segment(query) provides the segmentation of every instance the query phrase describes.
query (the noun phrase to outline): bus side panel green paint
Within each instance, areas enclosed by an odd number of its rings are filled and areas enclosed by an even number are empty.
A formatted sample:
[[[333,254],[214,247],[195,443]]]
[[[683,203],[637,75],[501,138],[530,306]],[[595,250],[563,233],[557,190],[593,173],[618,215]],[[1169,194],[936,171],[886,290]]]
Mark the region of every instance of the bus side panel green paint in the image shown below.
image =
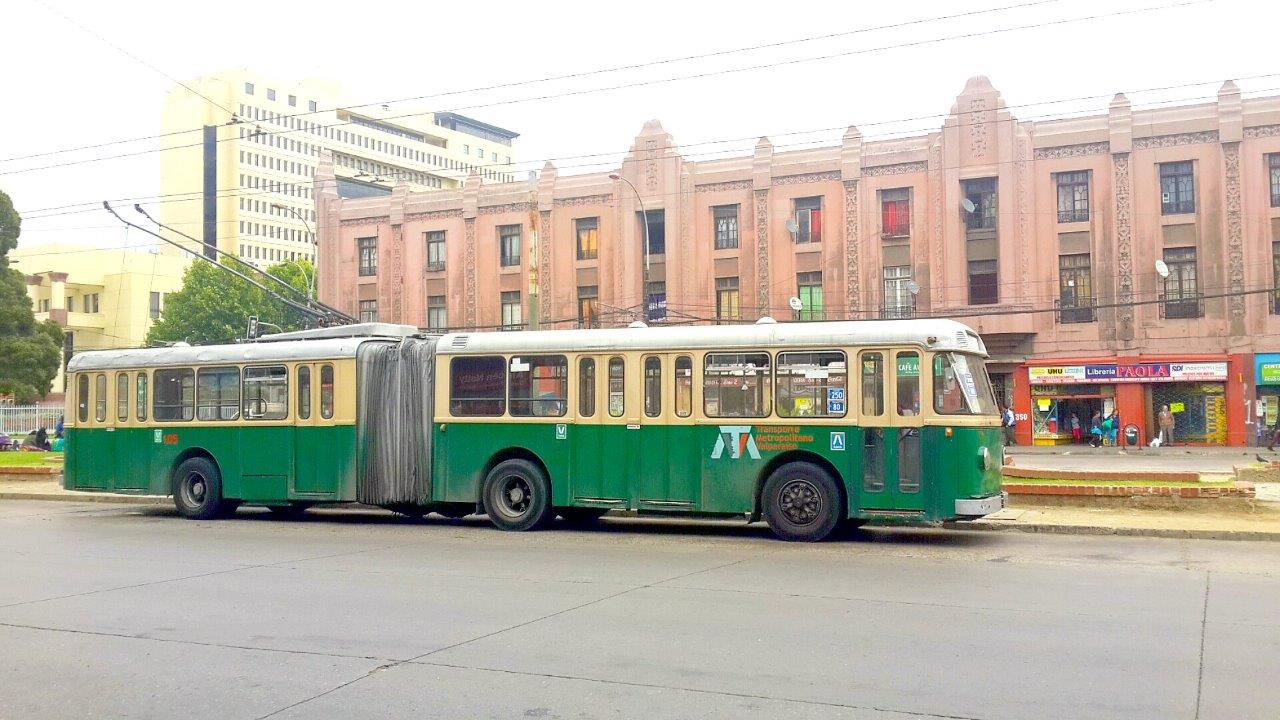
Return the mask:
[[[294,481],[289,493],[289,499],[306,500],[355,501],[356,480],[355,433],[354,425],[337,426],[300,426],[296,428]]]
[[[627,455],[629,449],[619,442],[625,435],[624,428],[614,425],[586,424],[572,424],[567,427],[571,454],[570,497],[574,499],[615,500],[626,501],[629,497],[626,479],[626,472],[629,462]],[[611,441],[616,435],[617,441]]]
[[[148,492],[150,487],[150,459],[149,446],[153,441],[153,433],[147,428],[117,428],[113,434],[115,438],[115,459],[116,463],[115,490],[127,492],[144,493]]]
[[[64,488],[75,490],[111,490],[114,470],[113,458],[115,450],[113,437],[101,430],[93,430],[77,428],[70,428],[66,431],[67,437],[67,456],[74,456],[70,467],[64,466]]]
[[[502,424],[476,423],[449,423],[444,431],[436,426],[433,446],[437,451],[433,467],[434,473],[435,499],[448,502],[478,502],[485,468],[494,455],[502,451],[516,449],[530,452],[544,464],[552,481],[554,505],[561,506],[570,505],[570,469],[572,465],[568,425],[564,426],[564,438],[557,439],[557,423]]]

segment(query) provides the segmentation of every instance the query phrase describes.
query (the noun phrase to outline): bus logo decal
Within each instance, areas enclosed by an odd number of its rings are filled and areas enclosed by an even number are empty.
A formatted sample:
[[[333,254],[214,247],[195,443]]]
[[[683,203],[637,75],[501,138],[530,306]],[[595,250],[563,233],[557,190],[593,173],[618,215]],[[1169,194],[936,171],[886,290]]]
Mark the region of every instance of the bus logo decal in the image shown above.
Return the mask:
[[[830,436],[830,451],[845,451],[845,433],[842,431],[833,431]]]
[[[759,460],[761,456],[752,433],[752,425],[733,425],[727,426],[721,425],[719,429],[719,434],[711,454],[711,459],[720,459],[724,454],[727,447],[729,451],[729,456],[732,460],[741,458],[745,452],[750,459]]]

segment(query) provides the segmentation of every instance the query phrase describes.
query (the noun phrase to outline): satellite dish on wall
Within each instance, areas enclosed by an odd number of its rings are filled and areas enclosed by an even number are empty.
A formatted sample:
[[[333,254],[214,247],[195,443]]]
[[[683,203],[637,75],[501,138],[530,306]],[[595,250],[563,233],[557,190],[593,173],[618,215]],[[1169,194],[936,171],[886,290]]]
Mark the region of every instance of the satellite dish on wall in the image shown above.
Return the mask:
[[[787,220],[785,225],[788,232],[793,235],[798,232],[798,225],[794,218]]]
[[[907,290],[913,295],[917,295],[921,289],[919,285],[916,281],[912,280],[906,284]]]
[[[802,310],[803,304],[800,298],[794,296],[789,299],[788,303],[790,308],[794,311],[798,312]]]
[[[1162,278],[1168,278],[1170,271],[1166,263],[1161,259],[1157,259],[1155,262],[1155,269],[1158,275]]]
[[[964,198],[961,202],[963,209],[967,212],[971,213],[976,210],[976,206],[969,198]]]

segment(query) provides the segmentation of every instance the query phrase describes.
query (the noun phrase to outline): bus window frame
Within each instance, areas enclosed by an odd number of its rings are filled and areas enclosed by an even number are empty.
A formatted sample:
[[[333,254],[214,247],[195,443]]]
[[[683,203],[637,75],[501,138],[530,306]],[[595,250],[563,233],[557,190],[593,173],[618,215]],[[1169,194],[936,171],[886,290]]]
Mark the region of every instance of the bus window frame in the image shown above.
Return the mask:
[[[577,374],[576,391],[578,395],[577,402],[577,417],[584,418],[595,418],[597,406],[596,392],[598,376],[596,358],[592,356],[579,356],[577,360]],[[587,366],[591,367],[589,372],[583,372]]]
[[[128,371],[117,371],[115,379],[115,385],[116,395],[115,402],[117,410],[116,415],[116,422],[125,423],[129,421],[130,391],[130,380]]]
[[[273,422],[286,421],[290,419],[290,375],[288,366],[283,364],[263,364],[243,367],[241,371],[240,386],[240,404],[241,408],[239,418],[251,422]],[[268,371],[273,369],[284,370],[277,377],[283,377],[285,386],[285,399],[283,405],[283,414],[275,417],[265,412],[261,415],[256,415],[250,412],[247,406],[249,399],[249,373],[255,371]],[[264,398],[256,398],[262,401],[264,409],[267,405]]]
[[[310,420],[312,413],[312,399],[311,366],[306,364],[298,364],[295,371],[296,379],[296,419],[301,420]]]
[[[570,387],[570,368],[567,354],[552,354],[512,355],[506,362],[506,414],[513,418],[566,417],[568,408]],[[535,361],[541,367],[562,367],[564,373],[562,378],[550,378],[563,385],[563,395],[552,397],[537,397],[533,396],[534,380],[533,375]],[[517,397],[512,393],[518,376],[528,373],[529,385],[529,395]],[[517,363],[523,363],[528,366],[527,370],[513,371],[512,366]],[[538,412],[538,410],[550,408],[551,412]],[[518,407],[522,408],[520,412],[514,411]]]
[[[866,425],[871,420],[881,421],[875,424],[883,426],[887,424],[888,416],[888,409],[887,396],[890,388],[889,381],[889,374],[885,371],[889,364],[885,361],[892,358],[892,348],[875,348],[861,349],[857,352],[858,364],[858,396],[859,400],[857,417],[860,425]],[[864,383],[867,377],[865,373],[865,363],[869,355],[875,355],[879,357],[879,413],[868,412],[866,406],[866,395]]]
[[[319,367],[319,402],[320,418],[324,420],[330,420],[334,418],[336,401],[336,371],[334,363],[322,363]],[[327,386],[325,379],[326,371],[329,376]]]
[[[235,365],[213,365],[197,368],[195,382],[195,417],[197,422],[239,422],[244,420],[242,406],[244,394],[240,367]],[[221,380],[215,387],[217,394],[213,405],[202,405],[201,398],[201,379],[205,376],[209,376],[221,378],[235,376],[235,403],[225,402],[221,394],[222,389]],[[215,411],[215,417],[209,418],[201,418],[201,410],[205,407],[212,407]],[[224,409],[234,407],[234,416],[229,418],[222,417]]]
[[[702,392],[701,412],[706,418],[714,420],[735,419],[767,419],[775,417],[774,397],[776,390],[773,377],[776,364],[774,353],[764,349],[746,348],[725,349],[710,349],[701,354],[701,363],[700,384]],[[757,367],[753,368],[761,379],[761,399],[765,406],[763,414],[747,415],[727,415],[719,413],[713,414],[707,411],[707,365],[712,355],[737,355],[745,357],[752,355],[764,355],[768,360],[768,366],[764,368]],[[717,404],[721,399],[721,395],[717,391]]]
[[[495,354],[485,354],[483,355],[460,355],[451,357],[448,366],[448,405],[450,417],[459,418],[483,417],[488,418],[507,416],[508,381],[508,360],[506,356]],[[503,378],[500,395],[493,397],[476,398],[472,397],[455,397],[455,380],[458,362],[481,360],[495,360],[499,361]],[[479,413],[461,412],[466,406],[455,404],[460,403],[498,403],[498,412]]]
[[[140,370],[135,373],[134,395],[135,415],[137,422],[146,422],[148,417],[148,403],[149,380],[147,371]]]
[[[626,361],[624,356],[613,355],[608,358],[606,365],[606,383],[604,383],[607,414],[612,418],[623,418],[626,414],[626,385]],[[615,393],[613,389],[613,369],[616,363],[621,369],[621,373],[618,379],[621,381],[621,387],[617,394],[622,401],[615,414],[612,401]]]
[[[94,407],[94,423],[106,423],[108,414],[108,395],[107,391],[108,385],[105,373],[100,372],[95,374],[94,383],[94,393],[93,397]]]
[[[178,373],[179,389],[178,404],[164,408],[175,407],[179,409],[179,417],[172,419],[161,417],[161,413],[157,412],[157,401],[160,395],[153,386],[151,394],[151,415],[154,422],[177,423],[194,421],[196,412],[196,369],[191,366],[180,367],[158,368],[153,373],[153,379],[157,378],[163,373]],[[183,404],[181,394],[183,373],[190,377],[191,398],[189,404]],[[152,385],[159,385],[159,380]]]
[[[672,407],[675,417],[679,419],[688,419],[692,417],[696,406],[696,398],[694,393],[695,379],[693,356],[687,352],[674,356],[672,377],[673,381],[673,402]],[[687,362],[687,382],[684,386],[687,392],[685,412],[681,413],[681,361]]]
[[[77,407],[77,421],[81,423],[88,423],[90,415],[89,412],[89,407],[91,403],[90,392],[90,377],[88,373],[78,373],[76,377]]]
[[[893,379],[893,387],[891,396],[893,409],[892,413],[896,425],[921,425],[925,406],[923,398],[928,396],[923,370],[927,355],[920,348],[894,348],[889,351],[892,355]],[[912,354],[916,355],[917,365],[916,388],[917,394],[915,414],[905,414],[899,406],[899,357]]]
[[[786,419],[825,420],[835,420],[847,418],[851,411],[850,394],[850,381],[849,352],[838,347],[820,347],[816,348],[803,348],[788,350],[778,350],[775,354],[773,360],[774,399],[773,410],[777,417]],[[785,414],[779,409],[783,406],[780,401],[779,389],[785,376],[779,374],[783,363],[782,358],[786,355],[799,355],[803,354],[814,356],[828,353],[840,355],[843,363],[845,404],[843,413],[837,414],[830,414],[825,412],[808,415],[794,414]],[[829,406],[822,406],[824,410]]]
[[[664,357],[656,354],[645,354],[641,360],[641,385],[642,407],[645,417],[649,419],[657,419],[662,417],[662,407],[664,364]],[[656,376],[650,376],[650,360],[656,364]],[[656,380],[656,388],[651,396],[650,380]],[[654,403],[651,408],[651,399]]]

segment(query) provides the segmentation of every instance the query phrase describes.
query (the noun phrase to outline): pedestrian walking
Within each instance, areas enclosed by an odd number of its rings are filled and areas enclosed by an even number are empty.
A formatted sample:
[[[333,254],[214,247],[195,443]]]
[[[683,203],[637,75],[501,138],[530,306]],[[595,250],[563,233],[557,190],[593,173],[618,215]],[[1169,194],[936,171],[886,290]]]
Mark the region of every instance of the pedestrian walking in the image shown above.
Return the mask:
[[[1102,441],[1102,419],[1100,411],[1095,411],[1090,423],[1090,446],[1095,448],[1100,446]]]
[[[1014,437],[1015,420],[1015,416],[1012,408],[1006,406],[1003,411],[1002,416],[1002,425],[1004,436],[1006,446],[1012,446],[1016,444]]]
[[[1162,406],[1158,416],[1159,434],[1161,446],[1168,447],[1173,445],[1173,437],[1176,420],[1168,404]]]
[[[1082,438],[1081,424],[1077,413],[1072,412],[1070,416],[1070,426],[1073,443],[1078,444],[1081,442]]]

